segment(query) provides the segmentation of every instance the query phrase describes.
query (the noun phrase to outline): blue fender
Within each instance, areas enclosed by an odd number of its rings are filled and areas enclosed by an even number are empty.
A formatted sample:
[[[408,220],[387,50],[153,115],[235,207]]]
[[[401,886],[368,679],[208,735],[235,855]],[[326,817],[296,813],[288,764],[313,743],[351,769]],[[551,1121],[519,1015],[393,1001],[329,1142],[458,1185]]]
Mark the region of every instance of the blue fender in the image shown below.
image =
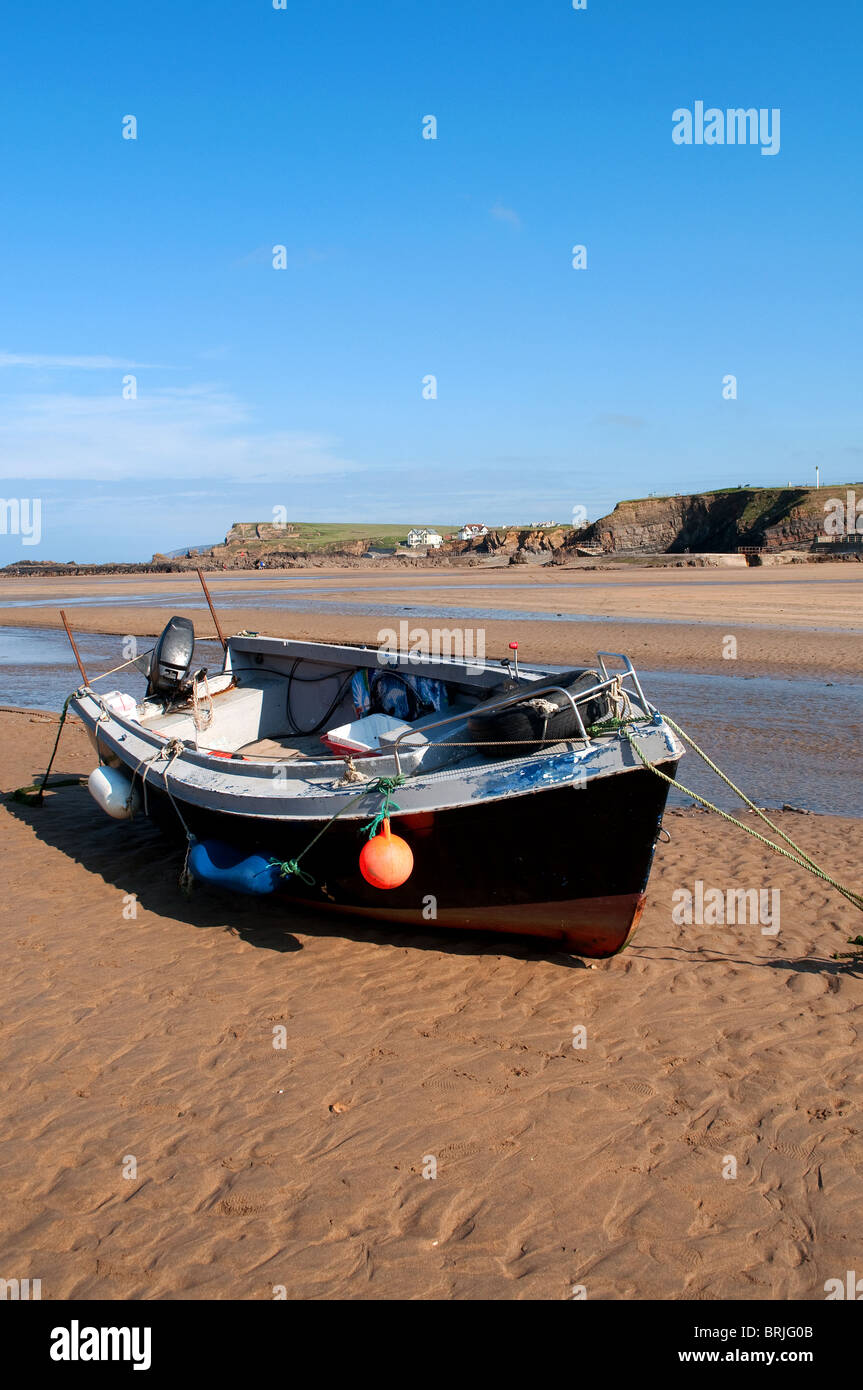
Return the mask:
[[[265,895],[273,892],[278,884],[281,876],[281,866],[263,855],[246,851],[217,840],[198,841],[193,839],[189,855],[188,866],[194,878],[204,883],[230,891],[250,895]]]

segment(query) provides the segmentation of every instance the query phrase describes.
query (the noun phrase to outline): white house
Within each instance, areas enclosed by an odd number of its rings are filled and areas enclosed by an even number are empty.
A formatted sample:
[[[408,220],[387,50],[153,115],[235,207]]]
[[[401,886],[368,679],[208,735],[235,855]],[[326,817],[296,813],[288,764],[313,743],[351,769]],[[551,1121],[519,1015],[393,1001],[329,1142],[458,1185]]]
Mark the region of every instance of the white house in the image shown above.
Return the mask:
[[[488,533],[489,528],[481,523],[467,523],[462,527],[458,533],[458,538],[462,540],[470,540],[484,536]]]
[[[410,529],[406,542],[409,547],[429,547],[436,548],[442,544],[443,537],[435,531],[424,527]]]

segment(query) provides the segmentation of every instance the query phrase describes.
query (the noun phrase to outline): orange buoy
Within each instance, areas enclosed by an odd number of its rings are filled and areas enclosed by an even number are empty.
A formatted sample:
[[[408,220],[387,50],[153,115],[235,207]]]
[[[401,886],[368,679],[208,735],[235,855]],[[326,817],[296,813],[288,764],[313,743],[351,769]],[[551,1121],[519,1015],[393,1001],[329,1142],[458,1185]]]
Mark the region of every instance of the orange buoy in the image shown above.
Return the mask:
[[[360,853],[359,868],[366,881],[376,888],[390,889],[400,886],[409,878],[413,868],[413,854],[405,839],[391,833],[389,820],[385,818],[381,825],[381,832],[368,840]]]

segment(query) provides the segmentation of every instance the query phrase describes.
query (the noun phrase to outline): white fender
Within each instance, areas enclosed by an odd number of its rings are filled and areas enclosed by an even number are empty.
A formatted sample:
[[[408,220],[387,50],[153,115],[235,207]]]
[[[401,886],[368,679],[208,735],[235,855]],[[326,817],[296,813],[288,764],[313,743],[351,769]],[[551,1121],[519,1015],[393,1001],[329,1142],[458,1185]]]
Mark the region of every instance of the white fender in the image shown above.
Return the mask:
[[[114,819],[130,819],[140,809],[141,799],[139,790],[126,773],[118,769],[106,766],[99,766],[92,771],[88,779],[88,789],[100,808]]]

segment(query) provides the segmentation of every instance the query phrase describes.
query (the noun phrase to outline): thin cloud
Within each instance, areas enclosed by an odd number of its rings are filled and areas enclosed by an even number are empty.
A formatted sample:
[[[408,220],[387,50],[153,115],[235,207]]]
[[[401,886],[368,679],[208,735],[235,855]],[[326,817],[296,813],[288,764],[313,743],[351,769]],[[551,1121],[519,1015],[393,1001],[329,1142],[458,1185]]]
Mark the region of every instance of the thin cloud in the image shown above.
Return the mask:
[[[359,471],[362,466],[340,454],[337,439],[296,429],[260,429],[245,404],[228,393],[204,386],[142,394],[137,400],[123,400],[119,391],[108,396],[52,395],[38,394],[6,398],[0,406],[0,476],[15,479],[170,479],[175,486],[185,479],[236,479],[250,483],[338,475]]]
[[[645,427],[647,422],[643,417],[617,413],[602,413],[596,418],[596,424],[616,426],[628,429],[637,430]]]
[[[164,364],[145,363],[102,355],[89,356],[48,354],[27,354],[0,352],[0,366],[20,366],[41,369],[65,369],[98,370],[111,369],[120,370],[164,367]]]
[[[517,228],[521,228],[521,219],[515,210],[504,205],[498,202],[490,210],[490,215],[496,220],[508,223]]]

